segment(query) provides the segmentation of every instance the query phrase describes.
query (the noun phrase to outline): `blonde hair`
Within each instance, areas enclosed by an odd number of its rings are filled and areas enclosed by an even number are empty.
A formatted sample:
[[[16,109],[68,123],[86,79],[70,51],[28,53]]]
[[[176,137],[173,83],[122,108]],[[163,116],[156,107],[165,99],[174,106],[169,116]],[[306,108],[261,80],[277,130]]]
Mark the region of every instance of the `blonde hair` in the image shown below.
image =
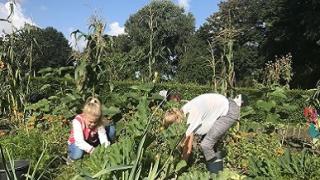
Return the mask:
[[[99,125],[102,121],[102,106],[100,100],[95,97],[89,97],[86,101],[84,106],[83,109],[83,113],[89,115],[96,117],[96,119]]]
[[[172,109],[167,110],[164,116],[163,123],[164,126],[167,127],[172,124],[176,122],[181,122],[184,116],[182,111],[180,109],[176,108],[172,108]]]

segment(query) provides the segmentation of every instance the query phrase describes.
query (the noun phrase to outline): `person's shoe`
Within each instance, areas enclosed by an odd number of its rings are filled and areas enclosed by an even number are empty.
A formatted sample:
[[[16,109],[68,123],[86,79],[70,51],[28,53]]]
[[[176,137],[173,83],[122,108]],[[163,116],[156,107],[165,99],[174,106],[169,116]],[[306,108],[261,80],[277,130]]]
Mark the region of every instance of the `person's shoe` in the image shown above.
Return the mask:
[[[226,152],[222,151],[218,151],[214,153],[211,159],[207,160],[207,162],[215,162],[215,161],[223,159],[226,155]]]

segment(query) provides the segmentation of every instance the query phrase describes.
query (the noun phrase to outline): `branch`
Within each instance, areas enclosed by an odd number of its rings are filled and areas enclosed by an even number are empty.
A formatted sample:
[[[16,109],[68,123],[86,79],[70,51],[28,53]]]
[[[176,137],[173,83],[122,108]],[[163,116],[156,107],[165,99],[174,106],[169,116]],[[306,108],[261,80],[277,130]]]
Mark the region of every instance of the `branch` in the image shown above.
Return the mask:
[[[6,19],[0,18],[0,21],[4,21],[10,23],[12,23],[10,20]]]

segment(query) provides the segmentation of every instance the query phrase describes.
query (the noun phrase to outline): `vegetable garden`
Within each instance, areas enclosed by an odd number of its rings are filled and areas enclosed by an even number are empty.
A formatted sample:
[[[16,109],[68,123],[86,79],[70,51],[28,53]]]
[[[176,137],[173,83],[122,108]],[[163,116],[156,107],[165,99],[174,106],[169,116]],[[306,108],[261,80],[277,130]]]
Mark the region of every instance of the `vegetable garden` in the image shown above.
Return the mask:
[[[241,122],[230,130],[224,142],[227,153],[225,160],[225,169],[217,175],[208,173],[199,147],[195,143],[192,158],[187,162],[181,159],[181,150],[178,144],[187,126],[175,125],[165,129],[162,124],[162,117],[166,109],[177,105],[162,101],[162,97],[157,94],[159,88],[174,86],[179,86],[189,90],[182,92],[186,98],[202,91],[206,92],[208,87],[198,87],[175,84],[175,85],[131,82],[115,83],[113,91],[99,96],[105,104],[104,116],[115,121],[117,130],[117,140],[110,147],[97,149],[91,156],[87,156],[82,160],[71,165],[67,166],[62,157],[66,157],[66,145],[69,128],[69,120],[80,108],[83,97],[79,94],[72,92],[63,93],[59,90],[48,97],[26,105],[26,111],[33,112],[27,118],[26,123],[20,124],[18,129],[9,122],[10,131],[1,137],[1,144],[7,156],[16,159],[31,159],[31,170],[36,171],[33,177],[65,179],[84,179],[88,178],[99,179],[134,179],[138,178],[157,179],[205,179],[214,178],[227,179],[264,178],[299,179],[303,178],[316,179],[319,169],[319,149],[307,136],[305,120],[302,114],[303,103],[308,94],[301,95],[302,91],[286,91],[280,88],[276,88],[272,90],[262,89],[253,91],[244,89],[239,91],[257,93],[252,95],[249,105],[243,107],[241,111]],[[67,81],[62,83],[70,87]],[[254,96],[261,98],[254,100]],[[52,87],[47,89],[52,91]]]
[[[104,23],[94,18],[88,34],[78,31],[72,32],[76,38],[85,37],[87,41],[87,48],[82,52],[74,52],[70,58],[75,64],[61,67],[33,69],[34,53],[38,47],[37,41],[28,33],[33,27],[15,31],[0,41],[0,124],[1,164],[8,165],[2,173],[12,179],[18,179],[10,168],[16,160],[23,159],[28,160],[30,165],[24,179],[66,179],[120,179],[124,180],[141,179],[278,179],[318,179],[320,172],[320,144],[310,137],[303,112],[304,108],[310,106],[319,108],[320,83],[312,90],[289,89],[289,83],[292,77],[291,54],[278,58],[267,66],[263,83],[256,82],[251,88],[237,87],[234,79],[233,28],[226,29],[220,36],[224,49],[220,61],[216,59],[212,49],[212,59],[209,59],[209,67],[214,70],[209,85],[201,85],[193,83],[178,83],[162,76],[156,71],[156,60],[160,57],[161,52],[155,52],[151,44],[146,53],[140,52],[131,58],[144,58],[148,60],[144,65],[148,68],[140,79],[128,78],[124,80],[118,77],[135,62],[122,63],[124,55],[114,50],[114,40],[104,35]],[[162,121],[165,111],[173,107],[181,107],[179,103],[168,102],[159,95],[159,90],[171,89],[181,93],[184,100],[188,100],[202,93],[217,92],[231,96],[241,93],[245,97],[239,122],[232,127],[225,136],[222,146],[226,154],[224,161],[224,170],[216,174],[209,173],[198,144],[194,141],[192,155],[188,161],[182,160],[180,142],[188,125],[175,124],[165,128]],[[83,159],[67,165],[65,160],[67,156],[67,141],[71,127],[70,122],[80,111],[87,96],[97,96],[103,104],[103,117],[116,124],[116,140],[107,148],[99,147],[90,155],[85,155]],[[149,29],[152,35],[148,40],[152,44],[156,35],[155,29],[150,22]],[[21,37],[27,39],[22,44]],[[149,22],[155,20],[150,17]],[[282,66],[280,70],[275,68]],[[113,54],[112,58],[108,55]]]

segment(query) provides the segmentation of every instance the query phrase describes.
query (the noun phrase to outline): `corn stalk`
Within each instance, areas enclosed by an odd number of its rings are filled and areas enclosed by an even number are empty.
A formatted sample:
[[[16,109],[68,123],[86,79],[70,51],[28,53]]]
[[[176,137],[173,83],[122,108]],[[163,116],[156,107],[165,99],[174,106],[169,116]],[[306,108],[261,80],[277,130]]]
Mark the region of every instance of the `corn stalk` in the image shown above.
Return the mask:
[[[229,93],[229,95],[233,95],[233,92],[235,87],[235,83],[234,60],[234,53],[233,55],[234,40],[238,33],[238,30],[237,30],[232,26],[231,21],[230,14],[229,16],[229,22],[227,26],[222,30],[220,31],[216,37],[213,37],[213,42],[209,42],[209,50],[211,55],[211,59],[207,61],[209,61],[209,65],[213,71],[212,79],[213,85],[215,91],[218,91],[217,87],[219,87],[220,93],[226,95]],[[213,43],[220,44],[222,45],[222,52],[218,61],[215,60],[215,57]],[[217,66],[220,62],[221,63],[221,67],[220,68],[218,73],[217,71]],[[219,76],[217,75],[219,72]]]
[[[3,89],[1,97],[0,106],[1,107],[0,114],[5,115],[11,116],[14,121],[19,123],[23,122],[26,102],[26,97],[30,90],[30,82],[33,75],[32,71],[33,53],[34,49],[37,44],[34,38],[27,42],[23,48],[23,52],[17,50],[15,46],[19,38],[26,38],[20,35],[25,31],[30,32],[27,26],[26,28],[21,30],[17,30],[1,39],[0,56],[1,65],[0,72],[1,78],[3,81],[1,85]],[[21,57],[21,53],[23,54]]]
[[[78,91],[83,92],[86,90],[90,90],[92,94],[95,94],[98,88],[99,83],[107,79],[111,87],[113,81],[117,77],[113,77],[118,73],[114,73],[114,67],[113,69],[115,63],[112,59],[107,57],[112,46],[113,41],[111,37],[106,37],[104,33],[105,29],[105,25],[101,20],[96,17],[92,17],[91,21],[91,25],[89,27],[90,32],[87,34],[77,30],[70,35],[74,35],[75,39],[78,40],[84,38],[87,42],[84,52],[74,57],[78,60],[78,65],[75,72],[75,79]]]

